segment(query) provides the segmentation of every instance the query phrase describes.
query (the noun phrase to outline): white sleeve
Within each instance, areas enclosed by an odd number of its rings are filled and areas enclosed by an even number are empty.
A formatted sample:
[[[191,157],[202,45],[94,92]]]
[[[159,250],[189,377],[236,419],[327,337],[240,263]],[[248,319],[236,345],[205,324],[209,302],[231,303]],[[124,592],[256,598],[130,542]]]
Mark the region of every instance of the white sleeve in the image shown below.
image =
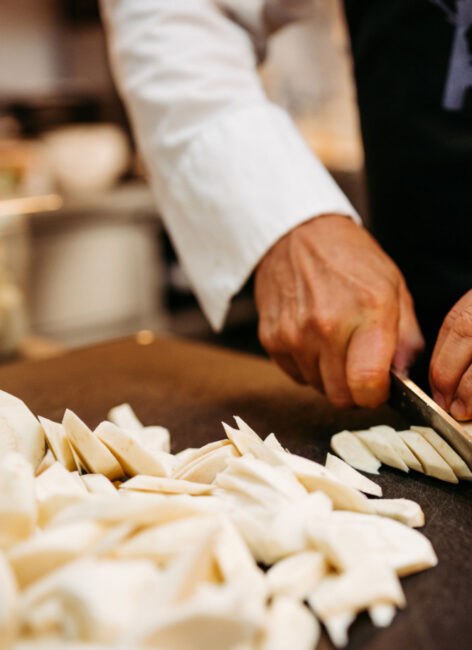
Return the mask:
[[[302,222],[322,213],[341,213],[359,219],[349,202],[308,147],[287,114],[267,100],[256,72],[256,60],[250,34],[226,16],[212,0],[102,0],[102,11],[107,24],[112,65],[129,112],[139,146],[147,165],[153,191],[165,224],[204,311],[215,330],[222,327],[231,299],[241,288],[267,250],[283,235]]]

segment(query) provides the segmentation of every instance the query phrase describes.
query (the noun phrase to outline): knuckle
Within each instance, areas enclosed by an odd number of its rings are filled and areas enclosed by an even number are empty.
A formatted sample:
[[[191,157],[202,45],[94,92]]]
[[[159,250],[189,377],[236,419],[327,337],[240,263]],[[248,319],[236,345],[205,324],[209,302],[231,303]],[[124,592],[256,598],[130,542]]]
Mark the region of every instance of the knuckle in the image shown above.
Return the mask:
[[[398,302],[398,297],[396,292],[391,285],[386,284],[381,287],[377,287],[373,289],[366,289],[363,293],[363,303],[369,310],[377,312],[382,312],[390,308],[394,304]]]
[[[278,334],[278,338],[280,342],[281,346],[284,351],[292,352],[297,351],[301,348],[302,343],[300,330],[295,322],[291,320],[286,320],[281,322]]]
[[[276,351],[275,349],[276,347],[274,333],[273,329],[261,322],[258,329],[258,337],[260,342],[263,347],[267,352],[272,353]]]
[[[469,305],[464,308],[456,318],[453,325],[453,328],[456,334],[461,338],[472,338],[472,305]]]
[[[327,340],[331,340],[336,334],[338,330],[338,324],[337,319],[330,314],[320,314],[316,319],[316,327],[318,331],[323,338]]]

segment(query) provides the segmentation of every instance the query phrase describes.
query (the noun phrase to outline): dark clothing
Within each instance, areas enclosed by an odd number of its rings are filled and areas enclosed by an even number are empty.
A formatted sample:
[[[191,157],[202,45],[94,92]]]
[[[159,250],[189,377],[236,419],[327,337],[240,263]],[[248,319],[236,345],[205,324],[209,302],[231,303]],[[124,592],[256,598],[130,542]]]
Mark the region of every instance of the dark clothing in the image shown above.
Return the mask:
[[[472,287],[472,0],[345,0],[346,13],[350,30],[363,138],[365,147],[370,226],[373,234],[401,268],[413,295],[421,327],[427,340],[425,359],[430,356],[438,330],[445,315],[456,301]]]

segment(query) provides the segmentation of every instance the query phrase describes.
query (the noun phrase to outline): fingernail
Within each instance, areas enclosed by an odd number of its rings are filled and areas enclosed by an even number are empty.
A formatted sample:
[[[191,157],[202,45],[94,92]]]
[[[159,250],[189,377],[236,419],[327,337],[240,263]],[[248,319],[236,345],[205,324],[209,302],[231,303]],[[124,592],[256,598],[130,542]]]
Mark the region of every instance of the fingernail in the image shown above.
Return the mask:
[[[444,398],[441,393],[433,391],[433,398],[436,403],[442,408],[445,409],[446,405],[445,399]]]
[[[454,418],[460,420],[466,419],[467,412],[464,404],[461,399],[457,398],[451,403],[451,413]]]

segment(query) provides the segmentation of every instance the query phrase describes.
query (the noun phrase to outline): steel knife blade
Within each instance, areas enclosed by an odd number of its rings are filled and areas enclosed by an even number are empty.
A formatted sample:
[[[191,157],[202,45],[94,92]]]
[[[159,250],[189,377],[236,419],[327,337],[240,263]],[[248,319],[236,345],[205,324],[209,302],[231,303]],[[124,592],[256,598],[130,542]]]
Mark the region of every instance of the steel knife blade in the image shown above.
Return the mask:
[[[391,378],[390,405],[408,418],[412,424],[424,424],[432,428],[449,442],[465,461],[472,467],[472,435],[435,402],[418,386],[411,380],[392,368],[389,373]]]

